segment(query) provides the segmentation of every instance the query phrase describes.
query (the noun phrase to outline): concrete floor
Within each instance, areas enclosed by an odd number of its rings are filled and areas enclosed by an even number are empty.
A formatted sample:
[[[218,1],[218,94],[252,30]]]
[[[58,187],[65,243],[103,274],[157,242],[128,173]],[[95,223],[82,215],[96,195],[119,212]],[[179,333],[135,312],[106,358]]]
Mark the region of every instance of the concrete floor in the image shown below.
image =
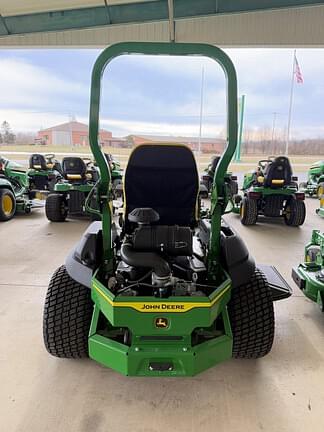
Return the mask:
[[[193,378],[180,379],[138,378],[124,377],[89,360],[63,360],[49,356],[43,347],[42,336],[42,309],[48,281],[54,269],[64,262],[65,256],[88,224],[84,221],[72,221],[62,224],[49,224],[41,209],[29,215],[19,216],[7,223],[0,223],[0,341],[0,430],[7,432],[89,432],[143,432],[190,431],[236,432],[271,431],[276,432],[323,431],[324,385],[324,314],[294,288],[294,297],[276,304],[276,337],[272,352],[266,357],[257,361],[230,360]],[[256,259],[260,262],[274,264],[290,282],[291,267],[301,260],[305,243],[309,240],[311,231],[315,226],[323,229],[324,221],[315,215],[316,200],[307,199],[308,217],[302,229],[287,228],[282,221],[264,222],[250,228],[242,227],[236,215],[229,215],[225,218],[242,234]]]

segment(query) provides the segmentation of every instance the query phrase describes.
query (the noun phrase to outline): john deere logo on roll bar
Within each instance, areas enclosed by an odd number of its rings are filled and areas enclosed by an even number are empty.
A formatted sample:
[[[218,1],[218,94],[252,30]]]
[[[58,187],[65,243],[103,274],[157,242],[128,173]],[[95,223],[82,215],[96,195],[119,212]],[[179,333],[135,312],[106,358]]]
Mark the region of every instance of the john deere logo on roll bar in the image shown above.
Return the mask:
[[[164,318],[160,317],[155,319],[155,326],[158,328],[168,328],[169,326],[169,322],[167,318]]]

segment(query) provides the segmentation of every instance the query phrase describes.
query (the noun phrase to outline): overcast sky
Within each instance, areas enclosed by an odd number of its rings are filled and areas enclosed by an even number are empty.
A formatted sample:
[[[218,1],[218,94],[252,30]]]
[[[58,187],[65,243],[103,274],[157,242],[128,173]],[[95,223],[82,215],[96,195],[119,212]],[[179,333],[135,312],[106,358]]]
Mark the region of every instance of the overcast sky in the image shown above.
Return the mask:
[[[203,115],[203,136],[210,137],[222,134],[225,128],[225,109],[224,76],[218,65],[209,60],[197,58],[177,58],[128,56],[114,60],[108,67],[104,78],[101,117],[101,126],[112,131],[115,136],[123,136],[131,133],[140,134],[162,134],[196,136],[199,132],[200,94],[202,67],[205,72]],[[0,121],[8,120],[14,131],[34,131],[68,121],[69,117],[75,116],[78,121],[87,122],[88,118],[91,68],[100,50],[0,50]],[[293,49],[227,49],[236,67],[239,85],[239,94],[246,94],[246,110],[245,125],[253,130],[271,129],[275,111],[277,133],[287,125]],[[299,138],[315,138],[324,136],[324,49],[299,49],[297,56],[304,79],[304,84],[295,84],[292,124],[292,136]]]

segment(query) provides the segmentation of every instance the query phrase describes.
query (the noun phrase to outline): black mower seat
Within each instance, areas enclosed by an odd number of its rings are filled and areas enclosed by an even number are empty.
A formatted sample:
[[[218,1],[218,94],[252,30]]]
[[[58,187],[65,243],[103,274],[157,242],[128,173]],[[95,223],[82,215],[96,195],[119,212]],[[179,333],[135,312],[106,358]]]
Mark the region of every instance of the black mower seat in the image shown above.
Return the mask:
[[[47,164],[44,155],[40,154],[32,154],[30,157],[29,161],[29,165],[30,169],[41,170],[47,170]]]
[[[81,181],[86,180],[86,176],[87,168],[85,162],[79,157],[65,157],[62,161],[62,167],[63,175],[66,180],[73,181]]]
[[[216,170],[218,164],[221,158],[220,156],[215,156],[215,158],[214,156],[210,165],[209,170],[214,173]]]
[[[146,144],[136,147],[131,153],[125,173],[124,184],[125,222],[126,232],[130,225],[128,218],[129,213],[136,208],[152,208],[161,216],[157,224],[164,225],[196,226],[197,220],[197,211],[199,187],[199,177],[196,163],[192,151],[187,147],[183,145],[161,144]]]
[[[281,156],[274,159],[273,162],[268,164],[264,173],[264,186],[274,188],[278,188],[290,185],[292,180],[292,169],[288,158],[284,156]]]

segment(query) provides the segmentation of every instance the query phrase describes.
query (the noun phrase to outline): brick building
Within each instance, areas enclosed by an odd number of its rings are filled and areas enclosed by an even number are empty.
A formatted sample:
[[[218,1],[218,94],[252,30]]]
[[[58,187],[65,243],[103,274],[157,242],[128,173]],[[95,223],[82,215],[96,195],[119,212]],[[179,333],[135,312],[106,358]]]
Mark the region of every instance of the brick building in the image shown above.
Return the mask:
[[[67,123],[61,124],[50,128],[44,129],[39,131],[36,139],[46,145],[51,145],[49,144],[58,145],[65,145],[69,146],[73,145],[78,146],[89,146],[89,130],[88,125],[76,121],[72,121]],[[113,140],[111,132],[101,129],[99,133],[100,141],[102,145],[110,145],[110,142]]]

